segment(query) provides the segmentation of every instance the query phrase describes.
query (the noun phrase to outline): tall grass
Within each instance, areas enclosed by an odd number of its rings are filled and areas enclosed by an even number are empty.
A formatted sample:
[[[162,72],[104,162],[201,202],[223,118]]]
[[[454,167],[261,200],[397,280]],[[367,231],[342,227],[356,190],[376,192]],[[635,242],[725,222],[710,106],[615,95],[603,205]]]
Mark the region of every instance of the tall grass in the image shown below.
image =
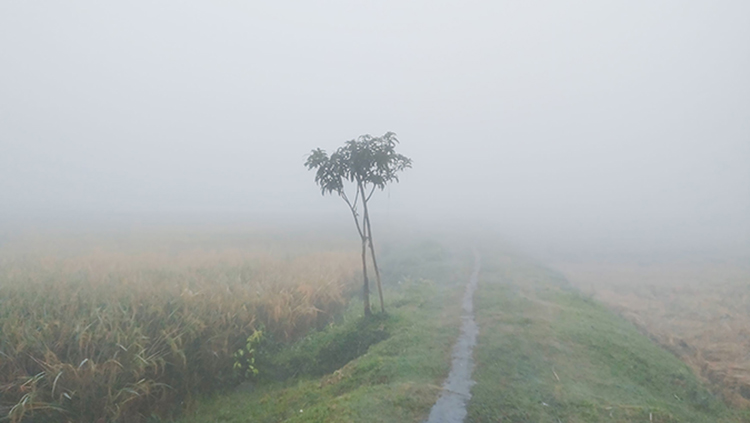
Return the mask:
[[[83,253],[0,255],[0,411],[12,422],[29,421],[76,422],[145,421],[153,415],[166,416],[197,395],[232,383],[232,355],[250,334],[262,327],[266,335],[281,341],[294,340],[315,327],[323,326],[346,305],[358,267],[356,254],[337,252],[310,252],[282,258],[264,252],[230,249],[207,251],[132,252],[94,250]]]

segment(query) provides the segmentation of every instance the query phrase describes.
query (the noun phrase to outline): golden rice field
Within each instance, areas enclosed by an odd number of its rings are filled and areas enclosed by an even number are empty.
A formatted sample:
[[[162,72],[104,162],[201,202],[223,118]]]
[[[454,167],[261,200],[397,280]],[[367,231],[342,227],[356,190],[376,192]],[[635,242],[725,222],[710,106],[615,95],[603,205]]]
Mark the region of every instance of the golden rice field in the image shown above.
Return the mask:
[[[657,263],[648,265],[603,263],[558,263],[555,267],[560,270],[578,287],[616,310],[685,362],[731,405],[750,408],[750,263],[740,260],[730,261],[705,261]]]
[[[158,235],[146,232],[137,237],[43,236],[19,238],[0,248],[0,413],[12,422],[27,421],[74,422],[146,421],[154,416],[164,416],[190,402],[194,396],[226,385],[233,380],[233,355],[249,335],[260,328],[275,341],[289,341],[327,323],[344,308],[352,294],[359,269],[357,250],[330,248],[322,250],[301,245],[308,241],[249,233],[245,237],[224,238],[205,234],[186,236],[174,232]]]

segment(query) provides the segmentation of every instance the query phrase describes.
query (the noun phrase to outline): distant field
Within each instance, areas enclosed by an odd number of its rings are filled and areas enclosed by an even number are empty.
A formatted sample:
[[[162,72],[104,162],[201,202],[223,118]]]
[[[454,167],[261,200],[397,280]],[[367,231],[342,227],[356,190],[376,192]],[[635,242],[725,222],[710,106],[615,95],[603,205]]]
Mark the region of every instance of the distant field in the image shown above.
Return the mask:
[[[739,261],[703,261],[698,260],[643,264],[583,263],[557,263],[554,267],[562,271],[572,283],[583,292],[593,296],[617,311],[685,362],[729,403],[737,406],[750,407],[750,263]]]
[[[0,250],[0,413],[14,421],[69,422],[150,421],[168,415],[195,396],[234,382],[234,354],[251,334],[262,329],[265,339],[283,343],[297,339],[314,328],[324,327],[344,309],[352,296],[360,267],[356,250],[345,248],[346,242],[308,234],[268,233],[246,228],[214,230],[162,230],[26,235],[6,242]]]

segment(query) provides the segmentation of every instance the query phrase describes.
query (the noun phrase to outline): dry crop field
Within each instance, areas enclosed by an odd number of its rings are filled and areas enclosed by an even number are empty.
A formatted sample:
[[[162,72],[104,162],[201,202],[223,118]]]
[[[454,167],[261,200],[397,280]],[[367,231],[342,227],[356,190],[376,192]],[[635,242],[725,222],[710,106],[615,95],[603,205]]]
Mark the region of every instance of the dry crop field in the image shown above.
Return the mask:
[[[564,273],[568,279],[582,291],[591,295],[614,309],[684,361],[730,404],[742,407],[750,407],[750,264],[745,260],[685,260],[649,264],[597,263],[557,263],[554,267]]]
[[[314,238],[251,230],[152,230],[138,232],[18,235],[0,248],[0,413],[14,421],[122,421],[137,422],[166,415],[199,394],[221,387],[233,379],[234,354],[258,328],[275,341],[288,342],[327,322],[345,307],[351,296],[359,264],[355,250],[336,242],[321,243]]]

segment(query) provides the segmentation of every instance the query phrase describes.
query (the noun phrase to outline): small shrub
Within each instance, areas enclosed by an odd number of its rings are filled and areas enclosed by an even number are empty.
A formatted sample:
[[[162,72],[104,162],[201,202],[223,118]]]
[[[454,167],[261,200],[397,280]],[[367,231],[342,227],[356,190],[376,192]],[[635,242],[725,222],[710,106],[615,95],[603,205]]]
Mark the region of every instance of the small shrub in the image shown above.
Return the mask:
[[[263,330],[256,330],[253,334],[248,337],[244,348],[241,348],[236,351],[233,356],[235,361],[233,367],[236,376],[240,379],[246,380],[251,379],[258,375],[258,370],[255,364],[255,359],[258,347],[261,343],[263,339]]]

